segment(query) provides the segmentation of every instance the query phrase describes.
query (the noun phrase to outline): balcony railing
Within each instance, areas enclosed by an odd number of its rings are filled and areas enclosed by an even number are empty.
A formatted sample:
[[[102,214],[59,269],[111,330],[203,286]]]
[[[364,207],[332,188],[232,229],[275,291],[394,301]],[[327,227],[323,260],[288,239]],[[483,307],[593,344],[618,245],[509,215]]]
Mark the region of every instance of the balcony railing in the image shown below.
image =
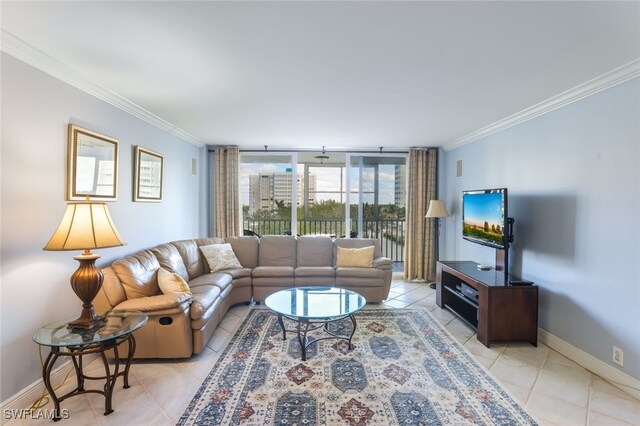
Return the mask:
[[[405,221],[396,219],[390,220],[384,220],[363,220],[363,228],[362,237],[379,239],[381,246],[382,255],[389,258],[395,262],[404,262]],[[345,237],[345,219],[306,219],[297,221],[296,235],[326,235],[334,238]],[[291,235],[291,221],[287,219],[250,219],[244,218],[244,229],[259,235]],[[351,236],[355,238],[358,234],[357,223],[353,222]]]

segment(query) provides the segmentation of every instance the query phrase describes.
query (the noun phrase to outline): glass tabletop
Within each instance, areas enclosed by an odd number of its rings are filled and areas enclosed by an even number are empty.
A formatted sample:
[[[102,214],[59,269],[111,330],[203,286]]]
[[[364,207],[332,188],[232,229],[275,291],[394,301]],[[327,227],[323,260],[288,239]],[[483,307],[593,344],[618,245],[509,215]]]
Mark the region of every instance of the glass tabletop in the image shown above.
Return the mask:
[[[146,324],[148,320],[148,316],[142,312],[120,310],[107,313],[105,322],[102,326],[89,330],[70,329],[66,327],[68,323],[75,320],[75,317],[65,319],[59,322],[46,325],[41,328],[34,334],[33,339],[37,344],[48,346],[60,346],[60,347],[85,345],[102,342],[128,334],[140,328]]]
[[[356,292],[341,288],[313,286],[287,289],[279,291],[267,297],[265,301],[266,306],[273,311],[280,314],[292,317],[314,319],[336,317],[352,314],[361,309],[365,306],[366,302],[365,298]]]

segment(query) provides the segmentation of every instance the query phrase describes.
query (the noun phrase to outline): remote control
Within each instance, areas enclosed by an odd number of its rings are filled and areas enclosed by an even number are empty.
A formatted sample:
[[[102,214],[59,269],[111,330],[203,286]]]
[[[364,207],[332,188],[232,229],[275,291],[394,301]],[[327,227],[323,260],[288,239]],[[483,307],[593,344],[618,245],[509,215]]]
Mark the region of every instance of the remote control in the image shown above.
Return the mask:
[[[508,284],[515,286],[523,286],[532,285],[533,283],[532,281],[520,280],[510,280],[509,279]]]

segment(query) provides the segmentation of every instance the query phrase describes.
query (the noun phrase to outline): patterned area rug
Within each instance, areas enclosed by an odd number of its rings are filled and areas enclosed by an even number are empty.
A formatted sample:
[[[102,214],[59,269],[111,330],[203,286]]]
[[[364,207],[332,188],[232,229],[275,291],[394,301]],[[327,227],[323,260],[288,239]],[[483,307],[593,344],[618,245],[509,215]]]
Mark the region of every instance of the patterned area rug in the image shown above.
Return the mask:
[[[253,309],[243,323],[198,391],[177,424],[182,425],[379,425],[471,424],[534,425],[534,421],[504,389],[460,346],[428,312],[423,310],[379,309],[363,310],[357,313],[357,328],[353,339],[354,349],[349,351],[345,340],[322,340],[308,347],[306,363],[301,361],[298,339],[290,332],[284,342],[276,315],[265,309]],[[349,319],[334,323],[334,331],[345,335],[352,328]]]

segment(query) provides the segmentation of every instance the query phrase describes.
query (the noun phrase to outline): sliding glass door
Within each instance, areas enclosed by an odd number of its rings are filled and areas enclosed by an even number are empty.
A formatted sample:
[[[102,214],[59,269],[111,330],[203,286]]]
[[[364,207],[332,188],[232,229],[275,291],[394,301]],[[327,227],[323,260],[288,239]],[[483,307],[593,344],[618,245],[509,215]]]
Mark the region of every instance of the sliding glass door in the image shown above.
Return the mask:
[[[342,237],[346,235],[344,226],[345,222],[344,207],[346,190],[344,161],[345,155],[341,153],[324,154],[319,152],[299,153],[298,170],[302,170],[304,175],[304,193],[302,197],[298,214],[298,223],[299,235],[326,235],[332,237]]]
[[[334,238],[345,237],[375,238],[381,241],[382,254],[397,262],[396,266],[401,267],[403,259],[406,194],[406,156],[385,154],[362,154],[313,152],[269,153],[246,152],[241,154],[240,172],[244,230],[245,234],[270,235],[326,235]]]
[[[397,262],[402,262],[404,247],[404,229],[406,217],[406,156],[383,154],[367,154],[365,155],[347,155],[347,162],[349,166],[347,172],[347,184],[349,189],[346,203],[348,207],[345,213],[349,219],[346,224],[349,233],[360,238],[372,238],[380,240],[383,255],[388,257]]]

